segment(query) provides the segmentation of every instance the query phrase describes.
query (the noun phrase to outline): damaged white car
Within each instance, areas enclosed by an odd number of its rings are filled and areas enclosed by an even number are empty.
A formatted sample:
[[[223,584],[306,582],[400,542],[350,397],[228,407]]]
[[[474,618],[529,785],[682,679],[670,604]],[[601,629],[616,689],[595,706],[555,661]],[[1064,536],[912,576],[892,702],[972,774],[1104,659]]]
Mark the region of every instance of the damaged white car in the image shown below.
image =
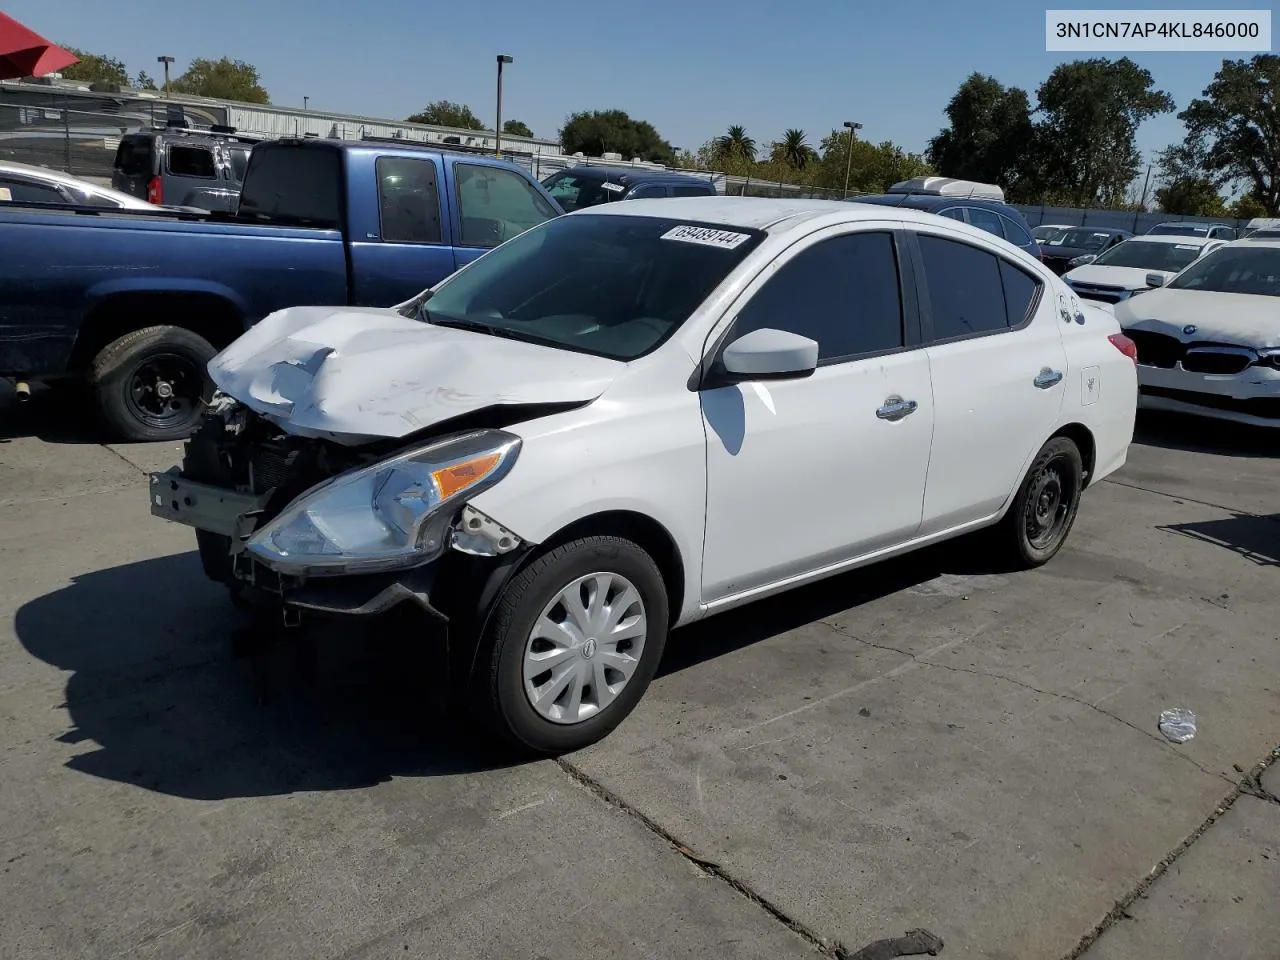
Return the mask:
[[[1280,425],[1280,240],[1248,238],[1222,246],[1192,264],[1162,288],[1123,302],[1116,309],[1117,318],[1138,348],[1140,406],[1267,427]]]
[[[844,203],[706,197],[606,205],[557,218],[501,245],[413,301],[394,309],[295,308],[268,316],[209,364],[219,394],[179,469],[151,476],[152,513],[194,526],[207,575],[286,612],[370,616],[408,607],[443,625],[450,681],[498,732],[529,751],[554,754],[604,737],[631,711],[652,679],[671,627],[883,558],[981,528],[1017,566],[1044,564],[1065,542],[1085,488],[1124,464],[1137,402],[1133,350],[1107,307],[1082,303],[1044,265],[997,237],[956,221],[904,209]]]

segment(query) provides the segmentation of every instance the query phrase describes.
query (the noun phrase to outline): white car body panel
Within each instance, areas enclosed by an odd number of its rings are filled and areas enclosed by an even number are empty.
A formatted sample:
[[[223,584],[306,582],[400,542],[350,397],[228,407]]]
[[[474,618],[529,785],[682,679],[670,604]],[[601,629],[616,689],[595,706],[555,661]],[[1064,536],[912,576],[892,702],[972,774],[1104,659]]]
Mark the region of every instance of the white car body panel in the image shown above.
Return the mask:
[[[1127,290],[1144,290],[1148,288],[1146,278],[1149,273],[1160,273],[1166,282],[1176,275],[1176,271],[1163,271],[1132,267],[1112,267],[1104,265],[1087,264],[1073,269],[1063,275],[1063,279],[1070,283],[1076,282],[1120,287]]]
[[[1136,387],[1132,362],[1106,339],[1119,329],[1110,311],[1080,302],[1060,279],[1029,254],[972,226],[921,212],[852,203],[699,197],[606,204],[567,216],[655,216],[767,230],[767,235],[666,343],[629,364],[419,323],[385,310],[302,308],[276,313],[223,352],[210,366],[219,388],[292,432],[353,442],[365,436],[395,437],[491,403],[585,402],[580,406],[505,427],[523,442],[509,475],[470,499],[473,506],[532,544],[545,542],[578,521],[613,511],[641,514],[666,529],[679,553],[684,581],[678,623],[991,523],[1002,515],[1039,447],[1061,427],[1080,423],[1096,438],[1095,481],[1121,465],[1132,434]],[[818,238],[853,230],[902,228],[933,232],[996,253],[1036,276],[1045,286],[1035,319],[1021,330],[827,365],[805,378],[749,382],[698,392],[695,373],[750,297],[778,267]],[[875,412],[893,394],[918,401],[917,412],[897,422],[880,419]],[[1032,382],[1044,366],[1063,372],[1062,381],[1043,391]]]

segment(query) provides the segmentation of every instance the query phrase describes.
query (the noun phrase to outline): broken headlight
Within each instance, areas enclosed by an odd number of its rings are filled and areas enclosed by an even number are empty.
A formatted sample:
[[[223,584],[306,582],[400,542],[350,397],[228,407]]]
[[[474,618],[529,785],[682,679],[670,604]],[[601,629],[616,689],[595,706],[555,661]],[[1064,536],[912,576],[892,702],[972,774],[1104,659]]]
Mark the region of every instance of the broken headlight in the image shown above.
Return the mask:
[[[246,548],[273,569],[294,574],[332,575],[409,567],[431,560],[444,550],[451,521],[462,501],[499,481],[511,469],[520,449],[520,439],[503,431],[485,430],[441,440],[328,480],[302,495],[250,538]]]

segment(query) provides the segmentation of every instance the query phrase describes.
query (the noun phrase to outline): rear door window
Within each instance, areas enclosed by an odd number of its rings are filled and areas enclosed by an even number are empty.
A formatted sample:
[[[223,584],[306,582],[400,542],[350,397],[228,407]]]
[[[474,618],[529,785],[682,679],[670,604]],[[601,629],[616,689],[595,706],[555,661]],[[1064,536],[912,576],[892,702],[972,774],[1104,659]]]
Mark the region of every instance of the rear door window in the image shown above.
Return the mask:
[[[629,194],[628,199],[637,199],[663,197],[667,197],[667,186],[660,184],[649,184],[647,185],[639,185]]]
[[[216,166],[212,149],[207,147],[199,147],[187,145],[170,145],[168,149],[168,171],[171,175],[197,178],[216,179]]]
[[[1003,239],[1005,235],[1003,229],[1000,215],[984,208],[968,207],[969,222],[976,227]]]
[[[382,157],[377,160],[376,166],[379,188],[379,202],[383,242],[406,243],[441,243],[440,210],[435,163],[431,160],[396,157]]]
[[[1038,294],[1039,282],[990,252],[960,241],[922,234],[918,239],[926,277],[934,341],[943,341],[1004,330],[1023,322]]]
[[[53,186],[10,177],[0,177],[0,202],[60,204],[67,204],[67,199]]]
[[[526,179],[513,171],[502,168],[463,163],[454,166],[460,222],[461,245],[482,247],[494,246],[556,216],[557,212]]]
[[[1023,227],[1013,220],[1002,216],[1001,220],[1003,225],[1005,238],[1018,247],[1024,247],[1032,245],[1034,241],[1030,233]]]

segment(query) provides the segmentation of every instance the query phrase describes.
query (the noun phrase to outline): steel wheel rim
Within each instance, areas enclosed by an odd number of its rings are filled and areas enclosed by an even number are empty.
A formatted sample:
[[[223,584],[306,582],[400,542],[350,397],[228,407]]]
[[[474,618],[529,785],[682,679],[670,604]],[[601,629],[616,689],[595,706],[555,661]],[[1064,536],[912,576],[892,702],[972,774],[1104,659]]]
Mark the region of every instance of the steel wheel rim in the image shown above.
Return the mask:
[[[608,709],[634,676],[642,658],[647,631],[647,618],[643,599],[634,584],[620,573],[596,572],[577,578],[562,588],[540,613],[525,643],[522,666],[523,685],[528,702],[540,717],[554,723],[567,725],[584,722]]]
[[[159,354],[147,358],[138,364],[131,373],[125,386],[125,397],[131,414],[139,421],[151,427],[164,428],[192,419],[197,413],[203,397],[203,378],[198,364],[185,357],[174,354]]]
[[[1028,541],[1034,549],[1042,550],[1051,546],[1064,530],[1076,494],[1075,485],[1070,472],[1066,468],[1065,458],[1056,457],[1047,463],[1036,473],[1029,488],[1025,517],[1025,528]]]

